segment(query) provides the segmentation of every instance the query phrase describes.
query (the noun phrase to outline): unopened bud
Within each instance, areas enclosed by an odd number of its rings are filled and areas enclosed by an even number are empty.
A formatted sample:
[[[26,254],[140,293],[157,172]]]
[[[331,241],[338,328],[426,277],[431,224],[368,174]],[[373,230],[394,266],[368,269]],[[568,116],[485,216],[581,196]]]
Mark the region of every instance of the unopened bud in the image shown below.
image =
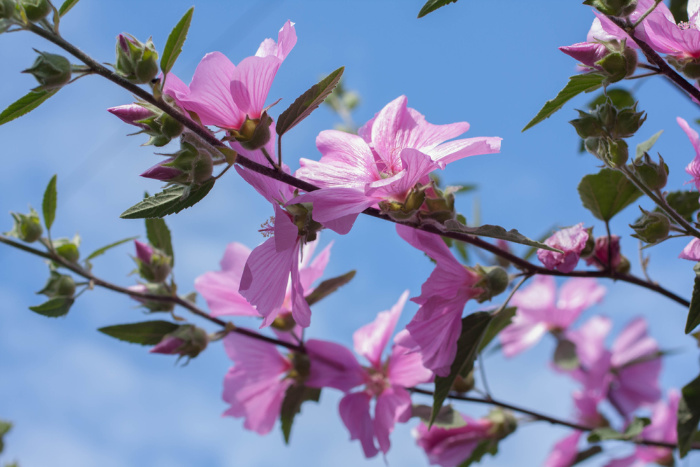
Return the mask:
[[[73,239],[64,238],[60,238],[52,241],[52,245],[56,253],[68,261],[72,263],[77,262],[80,256],[79,251],[80,241],[80,237],[76,235]]]
[[[139,241],[135,241],[137,256],[135,260],[138,266],[139,275],[144,279],[150,282],[157,283],[165,281],[170,274],[171,270],[172,259],[161,251]]]
[[[6,233],[6,235],[12,236],[25,242],[30,243],[39,240],[43,232],[43,230],[38,213],[34,209],[30,208],[30,213],[26,215],[25,214],[11,213],[14,220],[14,225],[12,231]]]
[[[610,53],[608,49],[604,44],[597,42],[585,42],[581,43],[578,43],[568,46],[559,47],[559,50],[577,60],[587,67],[598,69],[600,68],[595,64]]]
[[[474,388],[475,384],[475,380],[474,375],[472,370],[466,377],[462,377],[461,375],[457,375],[453,383],[452,388],[455,392],[462,393],[466,393],[470,391]]]
[[[478,265],[473,269],[480,277],[480,279],[474,286],[482,289],[483,291],[476,299],[480,304],[494,297],[505,291],[510,281],[506,270],[499,266],[489,266],[485,267]]]
[[[575,128],[578,135],[584,139],[592,137],[602,137],[606,135],[606,131],[603,127],[597,115],[578,110],[580,117],[569,122]]]
[[[669,170],[662,157],[659,154],[659,163],[654,162],[646,152],[642,158],[634,163],[633,169],[638,177],[639,177],[646,187],[652,190],[660,190],[666,186]]]
[[[635,232],[632,236],[641,240],[646,243],[653,244],[661,241],[667,238],[670,231],[670,221],[665,215],[659,212],[650,212],[640,208],[643,214],[643,216],[630,226]]]
[[[637,112],[637,102],[631,107],[625,108],[618,111],[617,120],[611,134],[617,138],[627,138],[633,136],[639,129],[646,120],[646,113],[643,111]]]
[[[583,3],[587,5],[592,6],[606,15],[621,17],[629,16],[635,9],[637,5],[637,0],[585,0]]]
[[[26,16],[29,21],[34,22],[38,21],[46,17],[52,10],[51,5],[48,0],[19,0],[20,5],[22,6],[25,12]]]
[[[148,131],[149,127],[142,121],[154,116],[153,112],[149,109],[141,105],[135,104],[129,104],[106,109],[115,116],[116,116],[124,122],[138,127]]]
[[[259,119],[251,119],[247,117],[241,127],[237,130],[230,130],[231,137],[240,143],[243,148],[250,150],[256,150],[265,146],[269,141],[271,137],[270,127],[272,120],[265,111]]]
[[[188,360],[197,356],[208,346],[208,334],[203,330],[193,325],[186,324],[180,326],[174,331],[164,336],[160,343],[153,347],[150,352],[173,355],[178,355],[181,357],[188,357]]]
[[[271,327],[279,331],[286,332],[292,331],[295,327],[296,323],[291,313],[280,313],[274,320],[271,325]]]
[[[682,73],[687,77],[692,80],[700,79],[700,60],[693,58],[676,58],[669,56],[667,59],[669,63],[675,67],[678,71]]]
[[[163,283],[150,283],[146,284],[138,284],[127,288],[130,290],[142,294],[172,296],[172,292]],[[174,302],[162,300],[151,300],[139,297],[134,295],[130,295],[131,298],[139,302],[145,308],[151,312],[171,312],[174,308]]]
[[[144,44],[131,35],[120,34],[117,38],[116,53],[116,62],[115,69],[121,76],[135,84],[142,84],[147,83],[154,79],[158,73],[158,54],[151,39]]]
[[[17,11],[17,4],[15,0],[0,0],[0,19],[9,19],[15,16]]]
[[[614,83],[632,75],[636,69],[638,59],[636,51],[625,46],[623,42],[619,50],[613,51],[594,64],[608,74],[607,82]]]
[[[42,294],[50,298],[59,297],[73,297],[76,287],[74,280],[71,276],[61,274],[55,271],[52,271],[50,277],[42,290],[36,293]]]
[[[517,420],[511,412],[500,408],[495,408],[486,416],[493,424],[493,434],[499,439],[505,438],[505,437],[514,432],[517,427]]]
[[[46,90],[60,88],[70,81],[72,73],[72,67],[68,59],[60,55],[36,51],[40,54],[35,61],[31,68],[24,70],[23,73],[28,73],[33,75],[40,85],[40,89]]]

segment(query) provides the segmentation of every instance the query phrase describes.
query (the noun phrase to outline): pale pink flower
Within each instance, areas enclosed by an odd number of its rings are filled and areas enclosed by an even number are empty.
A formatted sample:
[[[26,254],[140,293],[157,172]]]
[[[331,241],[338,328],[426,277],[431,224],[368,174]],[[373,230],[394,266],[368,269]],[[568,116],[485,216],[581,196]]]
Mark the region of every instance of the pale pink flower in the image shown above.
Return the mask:
[[[582,222],[571,227],[565,228],[555,232],[555,233],[543,242],[547,245],[563,251],[563,253],[541,249],[537,251],[537,258],[549,269],[556,269],[562,272],[568,273],[574,270],[579,260],[581,253],[585,247],[589,236],[588,230],[584,228]]]
[[[307,341],[306,348],[311,361],[310,374],[305,384],[310,387],[331,387],[347,392],[339,404],[340,415],[353,440],[360,440],[366,457],[373,457],[380,451],[386,454],[390,447],[389,436],[396,423],[406,422],[411,416],[411,396],[405,388],[432,381],[432,373],[421,365],[419,356],[396,344],[393,345],[389,357],[382,361],[382,354],[393,332],[408,295],[407,290],[390,310],[379,313],[375,320],[359,329],[353,334],[354,350],[369,361],[370,367],[362,367],[350,351],[339,344],[314,339]],[[373,415],[370,409],[372,399],[376,399]],[[363,384],[365,388],[355,392],[348,392]]]
[[[223,400],[231,406],[223,414],[245,419],[244,427],[260,434],[266,434],[270,432],[279,414],[286,390],[293,383],[292,379],[285,377],[292,367],[290,360],[279,353],[276,347],[266,342],[239,334],[231,333],[224,338],[224,347],[229,357],[235,364],[229,370],[224,379]]]
[[[297,39],[293,23],[287,21],[279,32],[277,42],[271,39],[264,39],[255,55],[244,59],[236,67],[220,51],[206,54],[197,67],[190,85],[186,85],[171,72],[167,75],[163,92],[175,99],[179,106],[188,111],[196,113],[203,125],[211,125],[226,129],[240,129],[246,118],[259,119],[264,109],[266,99],[278,69],[295,44]]]
[[[553,446],[552,450],[542,466],[546,467],[570,467],[573,463],[578,453],[578,444],[583,432],[579,431],[574,431],[572,434],[562,439]]]
[[[429,173],[461,158],[479,154],[499,153],[501,137],[480,137],[447,141],[460,135],[469,129],[469,124],[465,122],[442,125],[434,125],[427,122],[422,114],[407,106],[407,97],[401,96],[388,104],[359,130],[359,136],[336,130],[325,130],[318,135],[316,144],[323,157],[319,162],[302,158],[296,176],[323,188],[301,196],[294,202],[313,202],[314,208],[313,216],[316,221],[341,234],[348,233],[359,213],[383,201],[404,202],[410,190],[418,183],[427,184]]]
[[[463,266],[453,255],[440,236],[398,224],[396,228],[400,237],[416,248],[422,251],[436,262],[436,267],[422,286],[421,295],[411,299],[421,307],[406,328],[409,333],[399,342],[404,346],[420,353],[424,365],[440,376],[447,376],[457,351],[457,341],[461,332],[461,321],[463,309],[468,301],[481,295],[485,291],[476,285],[481,278],[476,272]]]
[[[610,237],[606,236],[600,236],[595,239],[593,254],[585,260],[587,265],[592,265],[600,269],[604,269],[609,265],[608,256],[610,252],[612,259],[610,262],[610,267],[614,270],[619,266],[622,260],[620,242],[620,237],[617,235],[611,235]]]
[[[456,427],[448,427],[433,426],[429,428],[422,422],[414,429],[413,434],[419,447],[425,451],[430,465],[439,465],[443,467],[457,467],[470,457],[479,444],[490,439],[496,438],[496,428],[494,422],[487,418],[474,419],[464,416],[465,425]]]
[[[208,272],[195,279],[195,288],[207,302],[212,316],[232,315],[237,316],[260,316],[256,309],[239,293],[240,283],[245,264],[251,252],[246,246],[235,242],[228,245],[220,263],[221,271]],[[311,259],[318,243],[318,240],[305,244],[299,267],[300,279],[305,296],[313,291],[312,284],[321,277],[330,257],[331,242],[312,262]],[[292,312],[291,283],[288,283],[283,303],[279,312],[272,312],[277,315]]]
[[[593,10],[596,17],[589,31],[587,38],[587,42],[594,42],[598,41],[605,42],[615,40],[621,41],[625,40],[628,47],[638,49],[637,45],[629,36],[626,32],[621,29],[603,14],[597,10]],[[660,5],[643,21],[642,26],[638,26],[635,31],[635,37],[646,41],[647,37],[644,26],[652,19],[659,17],[673,21],[673,17],[668,9],[659,9]],[[635,9],[627,18],[633,23],[637,21],[640,17],[654,5],[655,0],[639,0]]]
[[[576,278],[566,281],[561,287],[558,300],[556,297],[556,282],[551,276],[536,276],[531,285],[515,293],[509,304],[518,308],[511,323],[499,335],[504,355],[511,357],[533,346],[549,331],[562,331],[568,329],[583,311],[602,300],[605,293],[605,288],[592,279]]]
[[[695,151],[696,155],[694,159],[686,166],[685,170],[692,178],[691,182],[695,185],[696,189],[700,190],[700,138],[697,132],[691,128],[687,122],[680,117],[677,117],[677,122],[686,133]]]
[[[683,250],[679,256],[679,258],[684,259],[695,261],[700,261],[700,239],[693,238],[686,246]]]

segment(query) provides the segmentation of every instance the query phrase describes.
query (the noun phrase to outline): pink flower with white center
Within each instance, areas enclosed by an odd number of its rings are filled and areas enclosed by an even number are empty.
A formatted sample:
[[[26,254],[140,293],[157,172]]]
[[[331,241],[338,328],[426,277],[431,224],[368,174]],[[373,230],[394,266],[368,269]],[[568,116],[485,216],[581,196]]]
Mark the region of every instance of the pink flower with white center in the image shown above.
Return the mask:
[[[700,58],[700,2],[692,0],[687,5],[689,22],[682,22],[677,24],[671,12],[663,2],[659,3],[655,10],[643,23],[647,41],[657,52],[666,53],[677,59],[695,59]]]
[[[697,132],[691,128],[687,122],[680,117],[677,117],[677,122],[687,135],[696,153],[695,158],[686,166],[685,170],[692,178],[691,182],[695,185],[696,189],[700,191],[700,138]]]
[[[567,273],[573,271],[578,263],[581,253],[584,249],[588,240],[589,236],[588,230],[584,227],[582,222],[571,227],[565,228],[558,231],[543,242],[549,246],[563,251],[563,253],[547,250],[537,250],[537,258],[549,269],[555,269]]]
[[[245,264],[251,252],[246,246],[235,242],[228,245],[220,263],[221,271],[208,272],[195,279],[195,288],[206,300],[212,316],[222,316],[226,315],[239,316],[261,316],[257,311],[239,292],[240,283]],[[318,243],[318,240],[305,244],[299,267],[300,280],[305,296],[313,291],[312,284],[321,277],[330,257],[331,242],[312,262],[311,259]],[[292,313],[291,284],[288,283],[281,309],[273,314],[280,315]]]
[[[422,286],[421,295],[411,299],[421,307],[406,328],[408,334],[403,337],[400,344],[421,354],[423,365],[440,376],[447,376],[457,351],[457,341],[461,332],[461,321],[463,309],[469,300],[481,296],[485,290],[476,285],[482,278],[473,270],[467,268],[456,260],[440,236],[398,224],[396,228],[400,237],[416,248],[422,251],[436,262],[436,267]]]
[[[638,47],[625,31],[621,29],[603,14],[594,9],[594,13],[596,16],[590,29],[587,38],[587,42],[593,42],[600,41],[605,42],[613,40],[625,40],[628,47],[637,49]],[[647,11],[654,5],[655,0],[639,0],[635,9],[628,17],[629,21],[634,23]],[[642,23],[644,26],[650,19],[659,16],[666,18],[670,15],[670,20],[673,21],[673,17],[669,12],[662,10],[657,7]],[[643,26],[638,26],[635,31],[635,37],[646,41],[647,37]]]
[[[277,42],[271,39],[264,39],[255,55],[244,59],[236,66],[218,51],[206,54],[197,67],[190,85],[186,85],[172,73],[167,74],[164,89],[164,93],[174,98],[178,105],[187,111],[196,113],[203,124],[216,126],[225,129],[240,129],[246,119],[260,119],[264,109],[266,98],[279,67],[297,42],[296,33],[292,21],[287,21],[279,32]]]
[[[474,419],[464,416],[465,425],[452,428],[436,426],[429,428],[422,422],[416,427],[413,433],[417,443],[425,452],[431,465],[439,465],[443,467],[457,467],[470,457],[479,444],[485,441],[496,438],[496,427],[493,421],[487,418]]]
[[[532,284],[526,288],[516,292],[511,300],[510,305],[518,307],[512,322],[499,335],[504,355],[511,357],[533,346],[548,332],[560,332],[568,329],[584,310],[601,301],[605,294],[605,288],[592,279],[576,278],[566,281],[561,287],[558,300],[556,298],[556,282],[551,276],[536,276]]]
[[[339,233],[347,234],[360,212],[383,201],[405,202],[407,196],[417,183],[429,184],[428,174],[449,163],[471,155],[496,153],[500,151],[501,137],[480,137],[447,141],[460,135],[469,129],[469,124],[465,122],[442,125],[434,125],[427,122],[422,114],[407,106],[407,97],[401,96],[387,105],[359,130],[359,136],[335,130],[325,130],[318,135],[316,144],[323,157],[319,162],[301,158],[301,167],[296,173],[297,177],[319,186],[321,190],[302,195],[294,202],[314,202],[314,220]]]
[[[245,419],[244,428],[263,434],[270,432],[279,415],[286,390],[294,381],[286,376],[293,366],[288,358],[280,354],[274,346],[266,342],[239,334],[231,333],[224,338],[224,347],[229,357],[235,364],[229,370],[224,379],[223,400],[231,406],[223,414]]]
[[[389,436],[397,422],[406,422],[411,416],[411,397],[405,388],[432,381],[432,373],[421,365],[419,354],[409,353],[401,345],[394,344],[388,357],[382,361],[382,354],[393,332],[408,295],[407,290],[389,311],[380,312],[375,320],[359,329],[353,334],[354,350],[369,361],[369,367],[362,367],[351,352],[339,344],[318,340],[307,340],[306,347],[311,363],[309,376],[305,384],[310,387],[331,387],[346,392],[339,406],[340,415],[353,440],[360,440],[365,456],[369,458],[381,452],[386,453],[390,447]],[[354,392],[349,392],[362,384],[364,389]],[[372,399],[376,399],[372,415],[370,408]]]

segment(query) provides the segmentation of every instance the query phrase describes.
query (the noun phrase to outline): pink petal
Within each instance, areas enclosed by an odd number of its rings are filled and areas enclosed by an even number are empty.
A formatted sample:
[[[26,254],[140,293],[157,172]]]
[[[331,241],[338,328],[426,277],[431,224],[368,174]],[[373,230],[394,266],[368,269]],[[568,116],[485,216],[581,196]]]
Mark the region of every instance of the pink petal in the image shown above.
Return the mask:
[[[655,340],[647,335],[647,323],[645,319],[640,317],[630,322],[619,335],[613,344],[612,349],[612,364],[616,367],[622,367],[636,360],[655,354],[658,350],[658,346]]]
[[[629,417],[638,407],[656,402],[661,398],[661,391],[659,387],[658,380],[661,369],[661,359],[657,359],[637,364],[618,370],[617,377],[612,384],[608,397],[611,403],[623,417]]]
[[[387,363],[387,379],[394,385],[405,387],[410,387],[424,383],[431,382],[433,378],[432,372],[423,366],[421,354],[417,352],[411,352],[410,349],[396,343],[392,348],[391,354]],[[403,330],[396,336],[395,341],[401,340],[402,335],[404,336],[408,334],[408,330]]]
[[[700,261],[700,239],[693,238],[683,250],[679,256],[679,258],[684,259],[695,261]]]
[[[364,356],[377,370],[381,370],[382,362],[382,354],[393,332],[409,294],[407,289],[401,296],[396,304],[388,311],[379,312],[374,321],[358,329],[353,335],[353,339],[355,351],[360,355]]]
[[[195,288],[203,297],[206,301],[210,310],[211,316],[221,316],[225,315],[244,316],[260,316],[256,309],[251,305],[247,301],[238,291],[240,281],[240,277],[238,280],[229,273],[225,272],[208,272],[195,279]]]
[[[278,205],[274,205],[275,214],[274,237],[276,250],[280,252],[291,249],[295,249],[297,254],[296,256],[297,262],[294,263],[298,265],[299,240],[299,229],[294,223],[290,215]]]
[[[595,304],[600,303],[604,296],[606,291],[605,287],[599,284],[594,279],[574,278],[565,282],[560,289],[559,294],[559,298],[556,305],[557,311],[550,321],[554,326],[562,328],[568,328],[578,317],[583,311]]]
[[[339,405],[339,410],[341,418],[351,434],[351,440],[360,440],[365,456],[368,458],[374,457],[379,452],[374,443],[374,429],[370,413],[370,404],[371,396],[365,392],[357,392],[345,396],[341,401]]]
[[[314,220],[333,230],[342,235],[347,234],[352,227],[357,216],[365,209],[377,203],[377,199],[366,196],[363,191],[353,188],[337,187],[339,188],[326,188],[301,195],[293,199],[289,204],[304,203],[309,202],[313,203],[313,209],[312,216]],[[332,221],[340,221],[333,224]]]
[[[589,67],[596,67],[595,63],[605,57],[609,52],[604,44],[596,42],[583,42],[565,46],[559,47],[559,50],[585,65]]]
[[[300,271],[299,271],[301,283],[306,295],[310,292],[312,286],[315,281],[321,278],[330,258],[330,252],[333,242],[329,243],[319,255],[315,257],[310,266],[305,266],[312,254],[312,250],[310,248],[307,252],[307,247],[317,244],[318,240],[304,244],[302,263],[300,265]]]
[[[580,363],[590,371],[592,367],[596,365],[607,352],[604,345],[604,341],[611,329],[612,323],[610,319],[600,316],[593,316],[578,329],[567,333],[567,338],[576,344],[576,350]]]
[[[541,249],[537,251],[537,258],[549,269],[556,269],[562,272],[570,272],[574,270],[579,260],[581,253],[585,247],[589,237],[588,231],[583,226],[583,222],[571,227],[562,229],[557,231],[544,242],[546,245],[564,251],[562,253]]]
[[[235,169],[241,177],[269,202],[275,204],[279,203],[284,204],[291,198],[291,191],[288,185],[281,182],[236,165]]]
[[[397,223],[396,230],[398,235],[416,249],[422,251],[435,261],[440,266],[455,273],[464,268],[454,257],[447,246],[439,235],[423,231]]]
[[[233,101],[243,114],[252,119],[259,119],[273,81],[282,61],[275,56],[259,57],[246,57],[235,70],[230,82],[230,91]],[[238,127],[244,122],[242,118]]]
[[[395,422],[405,422],[411,417],[411,398],[408,392],[404,388],[397,386],[392,386],[387,388],[378,396],[375,407],[374,433],[381,451],[386,454],[391,446],[389,436],[393,430]]]
[[[512,357],[533,346],[546,334],[547,328],[545,324],[541,322],[535,322],[520,318],[516,314],[512,323],[505,328],[499,334],[503,352],[506,357]]]
[[[298,261],[293,261],[291,271],[291,288],[292,310],[292,315],[296,323],[300,326],[304,328],[310,325],[311,310],[305,298],[304,291],[299,275]],[[298,257],[298,248],[297,250],[297,259]]]
[[[265,39],[261,44],[255,55],[259,57],[265,57],[270,55],[275,56],[281,60],[284,60],[296,43],[297,39],[294,25],[295,24],[288,20],[279,31],[277,44],[273,39]]]
[[[424,151],[443,168],[448,164],[466,157],[476,155],[500,153],[502,137],[476,137],[474,138],[462,139],[445,143],[438,146],[432,149]]]
[[[400,156],[406,174],[391,186],[387,191],[391,193],[396,201],[403,202],[408,193],[417,183],[431,172],[437,169],[438,165],[429,156],[418,150],[410,148],[406,148],[401,151]]]
[[[546,315],[546,311],[554,308],[555,301],[556,285],[554,278],[550,276],[537,275],[529,286],[516,292],[511,301],[511,305],[518,307],[518,314],[522,313],[533,318]]]
[[[401,96],[388,104],[376,115],[372,129],[372,142],[376,151],[385,164],[387,173],[397,173],[401,169],[399,153],[403,147],[399,143],[402,139],[404,133],[410,129],[413,122],[407,111],[407,100],[406,96]]]
[[[353,354],[346,348],[336,343],[313,339],[306,341],[306,348],[311,361],[310,374],[306,382],[307,386],[316,388],[331,387],[346,392],[365,382],[365,371],[357,361]]]
[[[575,459],[578,452],[578,444],[583,432],[579,431],[576,431],[555,444],[552,451],[543,464],[544,467],[570,467]]]

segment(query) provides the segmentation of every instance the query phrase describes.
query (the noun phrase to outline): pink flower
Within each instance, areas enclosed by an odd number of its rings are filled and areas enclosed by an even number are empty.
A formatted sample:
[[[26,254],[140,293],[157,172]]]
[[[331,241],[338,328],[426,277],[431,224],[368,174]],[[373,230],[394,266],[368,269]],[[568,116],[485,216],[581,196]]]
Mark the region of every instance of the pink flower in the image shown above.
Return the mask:
[[[466,423],[462,426],[449,428],[434,426],[429,429],[422,421],[413,433],[419,447],[423,449],[428,457],[430,465],[439,465],[443,467],[454,467],[458,466],[471,456],[472,452],[483,442],[496,437],[496,427],[491,419],[485,418],[476,420],[463,416]]]
[[[555,301],[556,287],[554,279],[550,276],[536,276],[532,284],[523,290],[516,292],[511,300],[510,304],[518,308],[512,322],[499,335],[504,355],[511,357],[533,346],[549,331],[560,331],[568,329],[583,311],[602,300],[605,293],[605,288],[592,279],[574,278],[564,283],[559,294],[559,299]]]
[[[422,286],[421,295],[411,300],[422,306],[406,328],[408,332],[399,343],[420,353],[424,365],[440,376],[447,376],[457,351],[457,341],[461,332],[461,321],[463,309],[469,300],[480,296],[485,291],[476,285],[481,278],[475,271],[467,268],[456,260],[440,236],[398,224],[396,228],[400,237],[416,248],[422,251],[436,262],[436,267]]]
[[[677,122],[686,133],[696,153],[695,157],[687,166],[685,170],[692,178],[692,183],[695,183],[696,189],[700,190],[700,138],[697,132],[691,128],[685,120],[680,117],[677,117]]]
[[[543,465],[545,467],[570,467],[573,463],[578,453],[578,444],[583,432],[578,431],[574,431],[572,434],[566,437],[555,444],[550,454],[545,461]]]
[[[596,17],[587,36],[587,42],[593,42],[600,41],[605,42],[615,40],[621,41],[625,40],[628,47],[637,49],[638,47],[625,31],[621,29],[603,14],[598,11],[594,10]],[[640,17],[654,5],[655,0],[639,0],[635,9],[627,18],[633,23],[637,21]],[[659,9],[660,4],[643,22],[642,25],[646,25],[648,21],[659,16],[670,19],[673,22],[673,17],[667,9]],[[648,40],[643,26],[638,26],[635,31],[635,37],[644,40]]]
[[[224,346],[228,355],[235,363],[225,376],[223,398],[231,406],[223,414],[245,419],[244,427],[260,434],[266,434],[271,430],[280,413],[281,405],[287,388],[294,382],[285,376],[293,366],[289,359],[281,355],[273,345],[263,341],[231,332],[224,340]]]
[[[679,258],[684,259],[695,261],[700,261],[700,239],[693,238],[683,250],[679,256]]]
[[[208,272],[198,277],[195,281],[195,288],[206,300],[212,316],[232,315],[237,316],[260,316],[256,309],[239,293],[240,283],[245,264],[251,252],[248,248],[241,244],[235,242],[228,245],[220,263],[221,271]],[[311,262],[311,259],[319,240],[307,243],[304,247],[299,269],[300,280],[305,296],[312,292],[312,284],[321,277],[330,257],[331,243]],[[280,310],[272,313],[278,315],[292,312],[291,305],[291,284],[288,284],[283,302]]]
[[[689,1],[687,8],[689,22],[676,24],[673,15],[665,4],[659,3],[655,10],[644,22],[644,31],[647,37],[647,42],[658,52],[669,54],[678,59],[695,59],[700,58],[700,19],[699,15],[700,2]]]
[[[581,253],[585,247],[589,237],[588,230],[583,227],[583,222],[570,227],[557,231],[544,242],[548,246],[564,251],[560,253],[548,250],[537,250],[537,258],[549,269],[556,269],[562,272],[568,273],[574,270],[579,260]]]
[[[610,262],[610,267],[615,271],[622,262],[620,243],[620,237],[616,235],[611,235],[610,237],[606,236],[597,237],[595,241],[593,254],[590,257],[586,258],[586,265],[593,265],[599,269],[605,269]],[[609,252],[612,259],[609,263],[608,256]]]
[[[397,422],[404,423],[411,417],[411,397],[404,388],[431,381],[432,373],[421,365],[419,356],[396,344],[392,346],[391,353],[387,359],[382,360],[382,354],[395,327],[408,295],[407,290],[390,310],[379,313],[375,320],[359,329],[353,334],[354,350],[369,361],[370,367],[362,367],[349,350],[339,344],[318,340],[308,340],[306,346],[311,363],[309,379],[305,382],[308,387],[331,387],[347,392],[339,404],[340,415],[353,440],[360,440],[366,457],[373,457],[380,451],[387,453],[390,447],[389,436]],[[376,399],[373,416],[369,411],[372,399]],[[354,392],[348,392],[363,384],[364,389]]]
[[[314,220],[341,234],[349,232],[358,214],[368,207],[375,206],[382,201],[392,201],[404,203],[409,192],[418,183],[427,184],[429,173],[451,162],[473,155],[500,152],[500,137],[483,137],[446,141],[456,137],[468,130],[469,124],[465,122],[442,125],[434,125],[427,122],[423,116],[415,110],[407,107],[407,97],[401,96],[386,106],[359,130],[359,136],[335,130],[327,130],[320,133],[315,143],[323,156],[319,162],[306,159],[300,159],[301,168],[296,172],[296,176],[317,185],[323,189],[299,196],[294,202],[314,202]]]
[[[597,62],[609,54],[609,51],[605,45],[598,42],[582,42],[567,46],[559,47],[559,50],[577,60],[587,67],[594,68],[600,70],[600,66],[596,65]]]
[[[167,74],[164,92],[175,99],[182,108],[197,115],[204,125],[212,125],[226,129],[240,129],[247,118],[257,119],[261,117],[267,96],[278,69],[295,44],[297,39],[293,23],[287,21],[279,32],[277,44],[273,39],[265,39],[254,56],[245,58],[236,67],[220,52],[209,53],[200,61],[189,87],[172,73]]]

